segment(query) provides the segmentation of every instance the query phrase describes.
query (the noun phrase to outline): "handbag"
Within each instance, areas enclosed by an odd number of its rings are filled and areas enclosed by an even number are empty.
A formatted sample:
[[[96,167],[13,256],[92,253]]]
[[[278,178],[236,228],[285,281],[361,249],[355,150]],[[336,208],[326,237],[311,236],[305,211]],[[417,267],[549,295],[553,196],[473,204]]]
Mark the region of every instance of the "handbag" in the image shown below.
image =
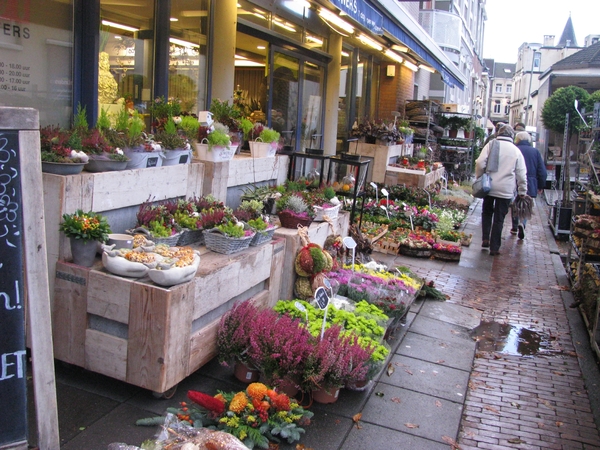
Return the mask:
[[[486,171],[479,177],[475,181],[472,185],[472,195],[477,198],[482,198],[486,197],[489,193],[491,189],[491,185],[492,179],[488,172]]]

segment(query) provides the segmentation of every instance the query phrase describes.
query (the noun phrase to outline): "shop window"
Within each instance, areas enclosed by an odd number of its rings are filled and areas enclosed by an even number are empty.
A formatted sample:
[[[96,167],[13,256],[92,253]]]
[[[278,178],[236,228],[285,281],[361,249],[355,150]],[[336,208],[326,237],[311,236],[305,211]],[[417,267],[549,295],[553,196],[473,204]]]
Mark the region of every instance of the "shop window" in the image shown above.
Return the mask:
[[[153,30],[154,0],[138,0],[135,6],[128,2],[120,4],[110,0],[101,0],[101,17],[98,94],[99,102],[101,108],[113,113],[119,110],[121,102],[144,113],[152,98]]]
[[[0,35],[0,95],[2,106],[21,107],[33,107],[39,110],[40,126],[57,125],[70,128],[72,105],[72,61],[73,39],[72,16],[73,6],[70,0],[62,2],[52,2],[52,13],[48,14],[49,2],[45,0],[30,0],[26,2],[15,0],[4,0],[0,9],[2,27],[3,31]]]
[[[186,2],[173,0],[171,10],[169,60],[169,72],[168,87],[169,97],[181,99],[183,111],[195,113],[207,108],[206,95],[207,63],[208,5],[208,0],[194,2],[194,9],[190,10]]]
[[[322,139],[323,134],[321,121],[322,113],[321,109],[323,96],[323,91],[324,69],[313,63],[309,62],[304,62],[304,78],[303,82],[301,136],[304,143],[304,148],[308,147],[322,149],[323,144]]]

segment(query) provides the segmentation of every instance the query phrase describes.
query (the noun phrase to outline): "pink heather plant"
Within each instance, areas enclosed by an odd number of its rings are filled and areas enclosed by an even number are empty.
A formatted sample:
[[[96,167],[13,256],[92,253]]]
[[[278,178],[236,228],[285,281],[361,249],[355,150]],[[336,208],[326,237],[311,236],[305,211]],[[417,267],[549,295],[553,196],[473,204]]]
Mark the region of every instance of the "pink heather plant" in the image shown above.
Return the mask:
[[[259,314],[258,308],[250,301],[246,301],[241,303],[236,303],[233,308],[222,316],[217,333],[217,340],[218,358],[221,363],[226,366],[232,361],[236,361],[248,363],[248,352],[250,345],[250,339],[255,319]]]
[[[308,330],[299,319],[294,319],[286,315],[280,315],[272,310],[263,310],[255,317],[251,334],[248,355],[252,365],[259,368],[271,385],[278,387],[282,382],[286,381],[298,383],[304,370],[304,362],[314,349],[315,341]]]
[[[316,345],[313,351],[306,359],[301,384],[303,390],[309,391],[323,388],[329,390],[336,389],[365,378],[369,368],[367,363],[373,351],[372,347],[365,349],[358,344],[358,335],[351,333],[343,333],[339,326],[335,325],[325,331],[323,338]]]

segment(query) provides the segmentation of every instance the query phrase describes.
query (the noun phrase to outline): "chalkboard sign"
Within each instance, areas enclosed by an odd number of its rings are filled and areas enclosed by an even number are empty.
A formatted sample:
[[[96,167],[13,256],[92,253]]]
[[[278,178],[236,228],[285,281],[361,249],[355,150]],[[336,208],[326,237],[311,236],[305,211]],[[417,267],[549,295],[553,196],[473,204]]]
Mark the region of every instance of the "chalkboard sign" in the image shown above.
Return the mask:
[[[319,287],[315,292],[314,296],[317,304],[320,309],[326,309],[329,303],[330,298],[329,297],[324,287]]]
[[[0,396],[3,406],[0,411],[0,448],[4,444],[27,440],[26,362],[25,317],[23,302],[23,247],[22,243],[23,231],[19,144],[19,131],[0,131]]]

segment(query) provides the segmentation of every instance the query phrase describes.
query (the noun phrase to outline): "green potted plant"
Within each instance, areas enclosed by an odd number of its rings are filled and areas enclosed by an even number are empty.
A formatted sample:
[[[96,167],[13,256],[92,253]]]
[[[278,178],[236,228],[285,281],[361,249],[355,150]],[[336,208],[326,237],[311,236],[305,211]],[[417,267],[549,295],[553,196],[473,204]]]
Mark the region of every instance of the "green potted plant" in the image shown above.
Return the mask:
[[[63,214],[61,223],[58,228],[70,239],[72,257],[75,264],[84,266],[91,267],[94,263],[99,243],[105,243],[108,239],[108,234],[111,233],[111,229],[105,217],[92,211],[85,212],[79,208],[75,213],[67,214]]]
[[[277,151],[280,137],[280,133],[257,122],[254,126],[251,132],[251,139],[249,143],[252,157],[274,157]]]
[[[211,229],[205,229],[204,234],[205,244],[208,249],[223,254],[228,254],[240,251],[249,247],[250,243],[255,235],[255,231],[251,229],[248,225],[238,221],[234,218],[225,220],[220,224]]]
[[[200,160],[218,162],[227,161],[233,158],[238,146],[232,144],[228,127],[219,122],[214,122],[210,127],[200,126],[198,130],[196,148],[196,153]]]
[[[68,130],[64,130],[55,126],[47,126],[40,128],[40,143],[42,167],[43,172],[65,175],[80,173],[83,169],[85,164],[89,161],[89,157],[85,152],[81,151],[81,140],[77,134]]]
[[[277,200],[276,203],[277,214],[281,223],[284,228],[289,228],[296,229],[298,225],[310,226],[314,218],[315,214],[304,199],[301,194],[292,193],[284,195]]]
[[[165,156],[163,162],[164,166],[189,163],[191,159],[191,146],[187,138],[178,130],[173,117],[169,117],[165,123],[163,129],[154,135],[154,139],[162,146]]]

